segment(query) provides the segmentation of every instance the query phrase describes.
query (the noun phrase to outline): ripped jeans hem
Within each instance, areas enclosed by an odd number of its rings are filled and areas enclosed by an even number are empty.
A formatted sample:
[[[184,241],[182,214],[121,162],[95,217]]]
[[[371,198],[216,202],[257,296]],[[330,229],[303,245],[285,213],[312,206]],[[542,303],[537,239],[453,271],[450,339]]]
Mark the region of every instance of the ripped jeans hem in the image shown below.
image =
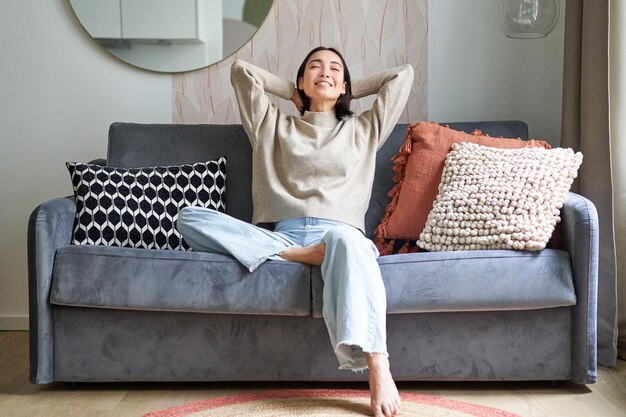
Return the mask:
[[[389,355],[388,352],[384,350],[378,350],[366,351],[358,343],[344,342],[339,342],[335,348],[335,353],[340,363],[339,370],[350,370],[356,373],[361,373],[369,369],[367,362],[367,357],[376,354],[384,354],[388,359]],[[344,349],[349,349],[353,351],[357,350],[355,357],[350,357],[346,355]]]
[[[279,255],[282,252],[277,252],[260,258],[250,266],[248,268],[249,272],[253,272],[262,264],[268,260],[285,261],[287,261]]]

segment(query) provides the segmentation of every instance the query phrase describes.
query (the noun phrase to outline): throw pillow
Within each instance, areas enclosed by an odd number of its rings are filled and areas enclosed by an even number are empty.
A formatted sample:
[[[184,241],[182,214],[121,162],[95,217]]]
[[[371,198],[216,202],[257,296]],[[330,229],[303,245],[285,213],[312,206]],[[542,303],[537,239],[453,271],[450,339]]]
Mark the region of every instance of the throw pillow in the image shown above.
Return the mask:
[[[179,211],[184,207],[190,205],[212,208],[223,212],[225,208],[226,157],[222,157],[217,160],[177,166],[165,166],[123,169],[90,164],[70,162],[66,163],[71,176],[77,208],[74,226],[72,245],[100,245],[150,249],[190,250],[189,245],[185,242],[175,226]]]
[[[375,232],[375,243],[382,256],[396,252],[394,246],[397,240],[416,241],[425,226],[427,218],[437,194],[446,156],[454,143],[469,142],[497,148],[511,148],[540,147],[549,149],[550,145],[544,141],[488,137],[478,130],[470,134],[454,130],[436,123],[426,122],[418,122],[408,127],[405,143],[394,158],[394,179],[395,185],[389,193],[392,198],[386,209],[385,214]],[[411,247],[406,245],[397,252],[411,251]]]
[[[422,248],[434,251],[492,249],[541,250],[545,247],[560,219],[560,209],[582,162],[582,154],[568,149],[558,148],[550,150],[539,148],[511,149],[497,149],[470,143],[452,144],[452,151],[447,155],[438,194],[417,245]]]

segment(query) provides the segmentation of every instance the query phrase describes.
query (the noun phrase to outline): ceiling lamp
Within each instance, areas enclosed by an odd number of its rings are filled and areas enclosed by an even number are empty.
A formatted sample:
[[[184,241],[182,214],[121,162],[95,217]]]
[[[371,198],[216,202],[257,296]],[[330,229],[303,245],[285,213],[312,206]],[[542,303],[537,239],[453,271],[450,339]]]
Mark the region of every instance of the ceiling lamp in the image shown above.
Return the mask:
[[[559,0],[498,0],[497,22],[500,29],[507,37],[518,39],[534,39],[546,37],[554,28],[557,22],[559,15]]]

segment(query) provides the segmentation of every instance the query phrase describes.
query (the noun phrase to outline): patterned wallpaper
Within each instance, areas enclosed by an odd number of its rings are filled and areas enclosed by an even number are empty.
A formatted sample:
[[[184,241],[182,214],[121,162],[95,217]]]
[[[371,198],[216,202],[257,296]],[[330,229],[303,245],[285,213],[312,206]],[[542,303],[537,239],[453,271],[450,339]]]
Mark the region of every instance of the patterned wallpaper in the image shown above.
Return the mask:
[[[182,124],[205,123],[227,124],[240,122],[238,110],[230,79],[230,68],[233,61],[238,58],[245,60],[295,82],[295,75],[301,62],[309,51],[319,45],[336,47],[343,54],[354,80],[403,63],[410,63],[415,68],[415,79],[401,123],[425,120],[427,115],[426,87],[427,65],[427,0],[275,0],[265,21],[248,43],[231,56],[216,64],[200,70],[172,75],[174,107],[173,122]],[[371,96],[353,102],[352,108],[357,114],[370,107],[375,97]],[[271,96],[274,104],[290,114],[298,114],[293,103]]]

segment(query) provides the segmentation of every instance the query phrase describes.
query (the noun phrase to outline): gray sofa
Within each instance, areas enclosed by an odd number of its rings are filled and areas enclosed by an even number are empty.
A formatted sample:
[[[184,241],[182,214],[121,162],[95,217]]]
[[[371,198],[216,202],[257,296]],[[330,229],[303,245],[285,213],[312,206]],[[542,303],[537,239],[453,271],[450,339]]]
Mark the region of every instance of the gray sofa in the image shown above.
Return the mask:
[[[44,202],[31,213],[28,229],[30,325],[30,374],[32,383],[108,381],[235,381],[253,380],[336,381],[365,380],[367,375],[337,370],[338,364],[331,348],[322,315],[322,281],[319,268],[296,263],[269,261],[250,274],[231,257],[206,253],[70,245],[75,211],[74,199],[66,197]],[[388,298],[388,344],[393,374],[397,380],[569,380],[582,384],[596,381],[596,306],[598,243],[598,220],[591,201],[570,192],[562,211],[559,248],[527,253],[507,250],[402,254],[378,258]],[[107,162],[110,166],[129,167],[179,164],[227,156],[226,212],[240,219],[251,220],[251,151],[246,135],[240,125],[150,125],[115,123],[110,128]],[[398,125],[378,155],[376,179],[365,226],[370,237],[382,216],[393,184],[391,159],[404,140],[407,125]],[[451,128],[468,131],[478,128],[492,136],[527,137],[527,126],[521,122],[450,123]]]

